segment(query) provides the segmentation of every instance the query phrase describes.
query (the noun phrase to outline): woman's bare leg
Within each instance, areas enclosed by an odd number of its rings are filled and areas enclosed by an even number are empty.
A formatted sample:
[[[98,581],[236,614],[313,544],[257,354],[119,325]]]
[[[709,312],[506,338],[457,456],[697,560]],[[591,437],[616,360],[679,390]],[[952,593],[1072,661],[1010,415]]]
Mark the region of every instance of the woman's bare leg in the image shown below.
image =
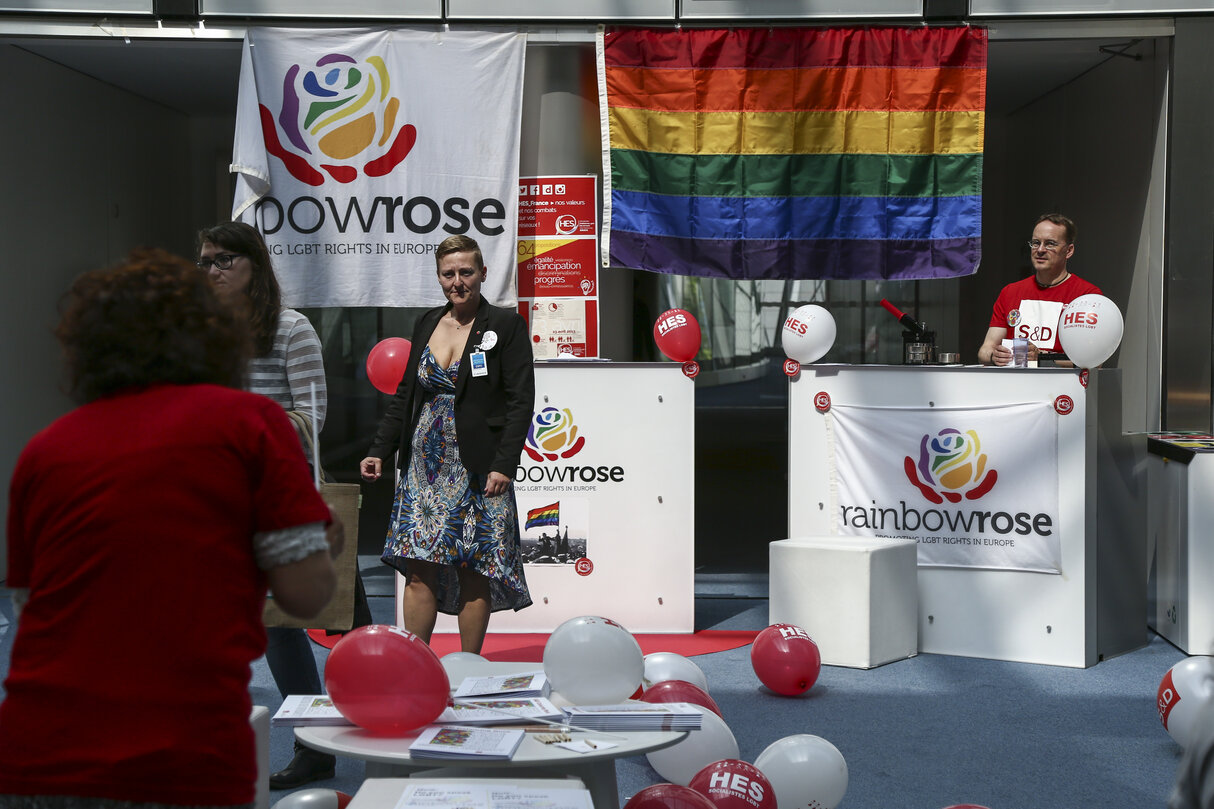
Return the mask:
[[[403,594],[400,619],[405,629],[429,644],[437,618],[437,598],[436,594],[439,568],[435,564],[410,558],[407,564],[406,583]]]
[[[490,580],[484,576],[471,570],[459,569],[458,574],[460,585],[460,609],[457,620],[460,634],[462,651],[480,654],[489,621],[491,608]]]

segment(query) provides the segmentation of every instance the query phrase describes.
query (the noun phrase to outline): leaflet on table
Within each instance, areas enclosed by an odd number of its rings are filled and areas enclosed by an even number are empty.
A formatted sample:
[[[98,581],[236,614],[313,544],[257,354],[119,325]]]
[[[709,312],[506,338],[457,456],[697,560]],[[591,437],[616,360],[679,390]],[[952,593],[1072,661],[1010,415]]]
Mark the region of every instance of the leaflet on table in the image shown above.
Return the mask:
[[[432,725],[424,728],[409,748],[410,756],[415,759],[422,758],[461,758],[507,760],[511,758],[524,737],[524,731],[519,729],[502,729],[466,726],[442,725]]]
[[[462,681],[453,694],[454,698],[475,697],[484,697],[508,695],[516,697],[539,697],[546,696],[548,692],[547,678],[542,670],[494,676],[469,676]]]
[[[303,725],[318,726],[345,725],[352,724],[336,708],[329,697],[324,695],[289,695],[283,701],[282,705],[272,718],[271,722],[272,726],[299,726]]]
[[[699,730],[702,723],[702,714],[697,707],[689,703],[653,703],[635,702],[622,704],[583,706],[573,706],[563,709],[566,721],[574,727],[604,730]]]
[[[568,782],[554,781],[552,785],[543,787],[523,786],[507,782],[478,781],[464,784],[410,784],[392,809],[594,809],[589,791],[581,785]]]
[[[438,724],[462,724],[481,725],[504,724],[519,721],[547,720],[560,721],[563,715],[560,709],[544,698],[506,698],[504,699],[463,699],[447,707],[434,722]]]

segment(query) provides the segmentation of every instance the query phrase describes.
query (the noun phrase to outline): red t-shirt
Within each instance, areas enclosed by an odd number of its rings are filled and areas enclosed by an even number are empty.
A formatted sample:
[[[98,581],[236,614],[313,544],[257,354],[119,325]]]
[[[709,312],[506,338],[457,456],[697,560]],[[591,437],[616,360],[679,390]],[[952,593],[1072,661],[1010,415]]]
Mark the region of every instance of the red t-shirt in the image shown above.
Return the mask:
[[[328,520],[328,510],[312,484],[298,438],[281,408],[266,397],[211,385],[166,385],[100,399],[76,409],[34,437],[21,454],[12,479],[8,517],[9,585],[31,590],[18,624],[0,715],[0,793],[72,795],[164,803],[229,805],[254,801],[256,772],[254,737],[248,722],[250,663],[264,653],[266,638],[261,619],[267,580],[254,561],[252,534]]]
[[[1009,329],[1007,337],[1026,337],[1044,351],[1061,352],[1056,317],[1049,323],[1034,323],[1021,315],[1022,303],[1029,301],[1041,301],[1057,304],[1059,308],[1085,294],[1102,294],[1099,288],[1072,273],[1066,280],[1056,286],[1043,288],[1037,284],[1035,275],[1007,285],[1001,291],[993,308],[990,327],[1003,327]]]

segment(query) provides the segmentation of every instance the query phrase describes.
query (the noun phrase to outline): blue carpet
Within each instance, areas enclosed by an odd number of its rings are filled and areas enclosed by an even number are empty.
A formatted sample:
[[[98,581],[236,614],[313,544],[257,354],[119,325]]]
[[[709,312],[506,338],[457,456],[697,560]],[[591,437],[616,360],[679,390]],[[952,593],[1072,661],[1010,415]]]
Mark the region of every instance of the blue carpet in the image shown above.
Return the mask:
[[[1163,806],[1181,753],[1160,725],[1155,707],[1155,691],[1164,673],[1185,655],[1155,636],[1147,646],[1084,670],[924,654],[867,671],[826,666],[812,690],[802,697],[781,697],[761,687],[751,668],[748,647],[693,658],[708,677],[710,691],[738,741],[742,758],[752,762],[767,745],[790,734],[807,733],[823,736],[840,749],[848,764],[850,779],[842,809],[938,809],[967,801],[998,809],[1098,809]],[[697,578],[696,629],[761,629],[767,625],[766,583]],[[617,767],[621,801],[661,779],[642,757],[622,760]],[[254,702],[276,710],[280,701],[263,658],[254,664],[251,691]],[[355,793],[363,778],[363,764],[339,759],[336,778],[315,785]],[[11,634],[11,605],[0,597],[0,675],[7,673]],[[277,769],[290,759],[292,738],[290,729],[272,730],[271,764]],[[372,594],[372,611],[377,621],[391,622],[392,598]],[[314,644],[318,666],[328,651]]]

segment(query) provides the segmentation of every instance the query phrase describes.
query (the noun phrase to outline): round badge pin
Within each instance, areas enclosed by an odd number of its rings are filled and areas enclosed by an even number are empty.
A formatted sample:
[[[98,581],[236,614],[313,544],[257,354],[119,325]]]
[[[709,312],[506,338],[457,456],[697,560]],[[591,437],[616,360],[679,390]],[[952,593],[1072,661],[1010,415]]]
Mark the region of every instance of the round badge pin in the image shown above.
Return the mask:
[[[496,344],[498,340],[496,332],[492,330],[488,330],[483,335],[479,344],[481,349],[486,351],[493,348]]]
[[[1066,415],[1072,412],[1074,408],[1074,403],[1071,397],[1064,395],[1059,395],[1054,402],[1054,408],[1059,415]]]
[[[786,359],[783,364],[783,372],[789,377],[793,377],[799,374],[800,370],[800,364],[798,361],[791,359]]]
[[[1080,373],[1079,377],[1079,381],[1082,387],[1086,388],[1088,386],[1089,378],[1089,373],[1088,369],[1083,369]]]
[[[695,378],[700,371],[700,367],[698,363],[694,361],[689,361],[682,364],[682,372],[689,378]]]
[[[583,557],[576,560],[574,567],[577,574],[581,576],[589,576],[593,571],[594,565],[590,559],[586,557]]]
[[[817,411],[825,413],[831,409],[831,397],[826,391],[819,391],[814,398],[814,405]]]

